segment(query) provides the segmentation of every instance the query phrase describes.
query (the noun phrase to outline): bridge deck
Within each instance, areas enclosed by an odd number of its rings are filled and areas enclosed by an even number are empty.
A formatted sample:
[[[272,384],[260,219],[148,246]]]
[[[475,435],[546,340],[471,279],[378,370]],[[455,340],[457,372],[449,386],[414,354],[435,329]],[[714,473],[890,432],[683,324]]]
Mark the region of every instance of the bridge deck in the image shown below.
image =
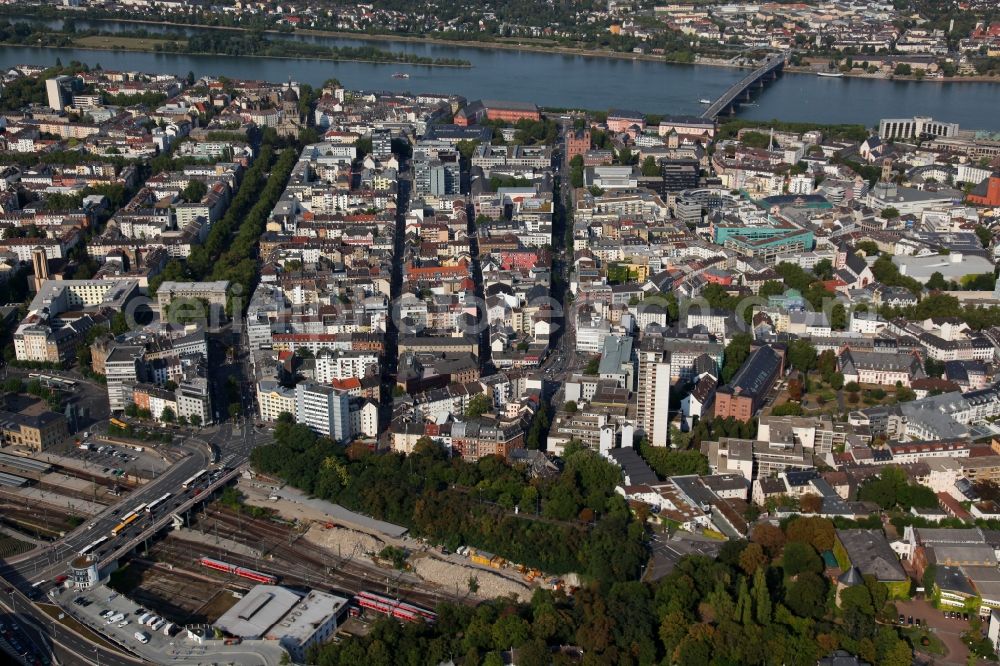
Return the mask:
[[[701,117],[707,119],[714,119],[753,83],[783,65],[785,58],[783,54],[774,54],[763,65],[728,88],[726,92],[702,113]]]
[[[99,569],[103,568],[132,550],[146,539],[165,527],[172,519],[173,514],[182,514],[188,510],[197,503],[202,501],[237,476],[243,472],[238,466],[218,479],[197,495],[192,495],[174,509],[166,513],[145,526],[139,534],[118,546],[100,561]]]

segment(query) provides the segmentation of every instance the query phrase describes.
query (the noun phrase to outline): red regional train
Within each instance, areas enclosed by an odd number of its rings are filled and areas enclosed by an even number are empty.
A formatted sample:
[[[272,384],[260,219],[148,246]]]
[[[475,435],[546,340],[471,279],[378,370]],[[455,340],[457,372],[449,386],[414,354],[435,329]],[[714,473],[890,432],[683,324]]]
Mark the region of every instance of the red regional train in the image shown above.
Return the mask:
[[[276,576],[241,567],[237,565],[221,561],[206,557],[202,557],[198,562],[203,566],[235,575],[263,584],[274,584],[278,581]]]
[[[370,592],[363,591],[357,594],[354,599],[356,604],[363,608],[368,609],[406,621],[414,621],[422,619],[428,622],[434,622],[437,614],[414,605]]]

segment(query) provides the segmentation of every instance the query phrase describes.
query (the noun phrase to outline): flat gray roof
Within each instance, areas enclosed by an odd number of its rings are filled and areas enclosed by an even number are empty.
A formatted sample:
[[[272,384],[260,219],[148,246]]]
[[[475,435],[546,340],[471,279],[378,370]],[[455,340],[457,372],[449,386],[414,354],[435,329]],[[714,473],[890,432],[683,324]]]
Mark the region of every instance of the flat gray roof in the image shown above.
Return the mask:
[[[52,469],[52,465],[45,462],[26,457],[16,456],[4,453],[0,453],[0,465],[19,469],[32,472],[45,473]]]
[[[631,337],[621,337],[610,335],[605,339],[601,359],[599,365],[599,374],[616,374],[622,372],[622,365],[630,361],[632,353],[633,342]]]
[[[276,639],[291,638],[301,645],[307,643],[316,631],[321,626],[332,616],[339,616],[350,600],[344,597],[313,589],[297,606],[276,625],[272,629],[271,633]]]
[[[280,586],[264,585],[257,585],[217,620],[214,626],[235,636],[253,640],[262,638],[285,614],[299,602],[301,595],[289,589]]]
[[[161,284],[157,293],[190,292],[212,292],[220,294],[225,294],[229,284],[228,281],[223,281],[201,282],[188,282],[166,281]]]
[[[284,487],[274,492],[280,497],[312,507],[346,523],[351,523],[362,528],[380,532],[388,536],[398,538],[407,533],[408,529],[402,526],[396,525],[367,516],[347,509],[343,506],[319,499],[312,498],[292,487]]]
[[[26,478],[2,472],[0,472],[0,486],[17,488],[25,486],[28,482]]]

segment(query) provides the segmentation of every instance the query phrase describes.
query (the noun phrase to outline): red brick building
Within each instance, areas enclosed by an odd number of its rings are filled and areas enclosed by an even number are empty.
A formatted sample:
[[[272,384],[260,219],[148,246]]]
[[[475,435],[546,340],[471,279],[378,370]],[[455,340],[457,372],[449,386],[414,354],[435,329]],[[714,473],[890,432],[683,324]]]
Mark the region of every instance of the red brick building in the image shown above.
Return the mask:
[[[981,183],[971,191],[967,197],[967,201],[972,204],[993,207],[1000,206],[1000,173],[995,173],[982,183]]]
[[[763,405],[768,393],[783,370],[783,354],[770,346],[766,345],[752,352],[746,361],[729,383],[717,390],[715,402],[715,418],[722,419],[730,416],[741,421],[748,422]]]
[[[528,103],[488,100],[483,100],[483,104],[486,110],[486,117],[490,120],[498,120],[513,123],[523,119],[534,121],[539,121],[541,117],[537,106],[532,103]]]
[[[495,455],[505,459],[512,450],[524,448],[524,424],[520,420],[508,423],[499,423],[490,419],[476,418],[464,422],[460,421],[452,424],[451,436],[452,450],[467,461],[474,462],[485,456]]]
[[[582,156],[591,148],[591,135],[589,129],[584,129],[575,131],[568,132],[566,136],[566,155],[568,162],[578,155]]]
[[[532,103],[516,102],[493,100],[481,100],[472,102],[458,111],[454,118],[454,124],[460,126],[468,126],[479,122],[485,119],[496,121],[501,121],[513,124],[520,120],[525,119],[533,121],[539,121],[541,116],[537,106]]]

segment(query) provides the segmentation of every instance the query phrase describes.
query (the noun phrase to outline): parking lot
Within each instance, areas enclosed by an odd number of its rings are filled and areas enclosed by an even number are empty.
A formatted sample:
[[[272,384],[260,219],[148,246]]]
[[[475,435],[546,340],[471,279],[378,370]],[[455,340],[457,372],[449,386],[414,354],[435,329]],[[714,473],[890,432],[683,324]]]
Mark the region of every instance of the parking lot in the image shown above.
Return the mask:
[[[82,591],[74,590],[58,590],[53,600],[59,604],[63,610],[113,641],[132,649],[144,647],[160,653],[174,639],[164,635],[163,630],[167,625],[166,620],[157,632],[147,625],[140,625],[139,620],[148,611],[105,586],[100,586],[91,590]],[[138,631],[144,632],[149,638],[149,642],[143,647],[135,637]],[[109,618],[119,618],[110,623]]]
[[[175,663],[194,664],[227,663],[242,666],[277,666],[283,653],[282,649],[272,641],[250,641],[227,646],[221,641],[205,641],[201,643],[187,637],[186,631],[175,626],[168,637],[163,630],[171,625],[165,621],[155,632],[149,625],[140,625],[139,619],[149,611],[104,585],[85,591],[70,589],[58,590],[53,598],[66,613],[85,623],[95,631],[156,663],[162,663],[166,657]],[[147,643],[142,643],[134,637],[137,631],[142,631],[149,637]],[[102,614],[112,610],[115,616],[122,615],[121,619],[110,622]]]
[[[52,449],[51,453],[65,459],[59,464],[72,464],[79,469],[93,474],[104,475],[112,478],[126,476],[130,479],[137,477],[148,479],[159,475],[169,467],[169,463],[164,460],[160,452],[144,445],[128,446],[121,444],[109,443],[92,437],[82,440],[90,448],[84,449],[79,445],[71,443]]]
[[[918,618],[929,627],[945,646],[948,651],[946,655],[934,659],[934,664],[966,664],[969,654],[968,649],[961,639],[961,634],[970,628],[968,621],[960,618],[947,618],[943,611],[935,609],[925,600],[919,599],[900,601],[895,602],[898,612],[908,618],[912,616],[916,622]]]

